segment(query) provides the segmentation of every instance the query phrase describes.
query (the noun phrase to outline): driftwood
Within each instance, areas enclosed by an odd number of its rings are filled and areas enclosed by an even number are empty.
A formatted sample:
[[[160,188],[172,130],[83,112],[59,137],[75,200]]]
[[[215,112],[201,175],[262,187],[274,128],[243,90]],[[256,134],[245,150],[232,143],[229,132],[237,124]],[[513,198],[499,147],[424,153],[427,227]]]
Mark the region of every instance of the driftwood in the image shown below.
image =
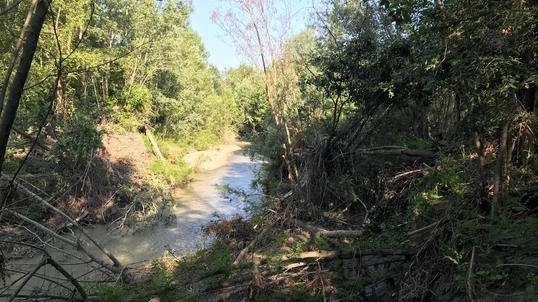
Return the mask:
[[[323,236],[328,237],[336,237],[334,238],[343,237],[352,237],[361,236],[365,233],[365,229],[349,230],[328,230],[318,226],[314,226],[307,223],[299,220],[295,220],[295,223],[299,226],[305,229],[315,237]]]
[[[61,231],[74,226],[73,225],[71,222],[65,221],[67,222],[64,222],[57,227],[56,227],[55,231],[57,232],[61,232]],[[76,218],[75,219],[76,222],[79,223],[89,215],[89,211],[88,211],[85,209],[83,209],[82,213]]]

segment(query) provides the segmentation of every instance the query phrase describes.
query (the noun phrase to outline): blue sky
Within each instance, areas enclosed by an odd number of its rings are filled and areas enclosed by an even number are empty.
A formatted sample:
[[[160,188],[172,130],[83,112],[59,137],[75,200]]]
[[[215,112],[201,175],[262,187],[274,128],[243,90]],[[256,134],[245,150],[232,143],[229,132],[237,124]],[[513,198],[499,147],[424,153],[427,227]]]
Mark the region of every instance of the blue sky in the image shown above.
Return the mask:
[[[225,5],[224,1],[216,0],[192,0],[193,10],[191,17],[191,26],[198,32],[202,39],[205,47],[209,54],[209,63],[215,65],[222,71],[228,68],[238,67],[241,63],[246,63],[246,59],[244,59],[237,53],[234,44],[233,46],[219,26],[213,23],[210,18],[212,13]],[[313,3],[319,2],[319,0],[290,0],[294,14],[292,33],[297,33],[306,27],[312,10]]]

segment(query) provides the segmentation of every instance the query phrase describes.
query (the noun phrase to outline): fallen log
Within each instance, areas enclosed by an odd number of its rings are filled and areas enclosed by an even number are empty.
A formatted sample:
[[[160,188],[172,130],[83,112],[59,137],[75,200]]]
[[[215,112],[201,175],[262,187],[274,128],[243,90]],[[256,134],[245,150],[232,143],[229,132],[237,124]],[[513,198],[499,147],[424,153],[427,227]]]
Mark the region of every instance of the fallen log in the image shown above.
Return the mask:
[[[369,250],[359,250],[337,251],[323,251],[325,250],[317,251],[309,251],[301,253],[297,255],[285,255],[273,260],[287,261],[292,260],[297,260],[314,259],[318,260],[331,259],[338,258],[343,259],[355,257],[372,256],[411,256],[415,254],[417,250],[411,249],[373,249]]]
[[[31,135],[16,127],[12,127],[12,130],[21,136],[31,141],[37,140],[36,139],[36,138],[31,136]],[[40,147],[41,148],[46,151],[50,151],[52,149],[38,140],[36,142],[36,146]]]
[[[165,161],[165,158],[161,152],[156,140],[152,132],[147,125],[144,128],[144,131],[150,142],[152,146],[153,153],[162,161]]]
[[[381,147],[376,147],[364,149],[360,149],[355,151],[356,154],[370,154],[393,155],[404,155],[412,157],[434,157],[435,153],[429,150],[414,149],[410,149],[406,147],[402,146],[379,146]]]
[[[296,225],[298,225],[305,229],[315,237],[319,237],[322,235],[326,237],[355,237],[363,235],[365,233],[365,229],[347,230],[328,230],[318,226],[314,226],[307,223],[299,220],[295,220]]]

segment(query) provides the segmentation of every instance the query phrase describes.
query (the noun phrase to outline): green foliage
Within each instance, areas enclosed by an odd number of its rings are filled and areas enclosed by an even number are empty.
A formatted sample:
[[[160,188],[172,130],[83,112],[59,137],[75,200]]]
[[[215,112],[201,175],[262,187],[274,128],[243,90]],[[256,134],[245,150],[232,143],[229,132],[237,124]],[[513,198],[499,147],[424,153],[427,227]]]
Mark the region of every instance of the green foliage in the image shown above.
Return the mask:
[[[98,297],[98,301],[107,302],[118,302],[125,301],[129,298],[133,296],[133,291],[129,289],[116,286],[109,286],[103,285],[105,286],[99,286],[91,290],[91,293],[97,297]]]
[[[527,289],[526,289],[530,299],[534,299],[538,298],[538,275],[533,273],[529,273],[527,277],[528,279],[528,284]]]
[[[263,86],[262,77],[259,71],[241,64],[239,68],[228,70],[225,79],[226,86],[231,90],[233,97],[233,101],[240,112],[240,117],[238,118],[239,134],[244,138],[249,139],[262,133],[265,129],[265,119],[268,113],[269,108]]]
[[[185,274],[192,277],[199,275],[210,275],[218,272],[224,275],[230,274],[232,267],[232,260],[230,251],[227,246],[219,242],[213,243],[209,248],[200,251],[192,255],[187,256],[183,261],[178,262],[177,273],[180,274]]]
[[[193,146],[198,150],[205,150],[209,148],[210,146],[214,145],[220,141],[222,137],[220,137],[212,131],[208,129],[204,130],[197,134],[193,142]]]
[[[54,147],[53,152],[59,162],[74,167],[83,164],[87,164],[93,157],[98,149],[102,147],[101,139],[102,133],[97,128],[94,120],[89,116],[80,112],[76,112],[74,116],[67,123],[66,129],[60,136],[57,143]]]
[[[192,170],[183,162],[179,163],[172,163],[156,159],[150,164],[149,171],[155,175],[162,177],[167,184],[169,185],[180,186],[188,183],[191,179]]]
[[[414,137],[398,137],[396,140],[396,144],[399,145],[407,147],[411,149],[415,149],[426,150],[431,149],[432,145],[431,141],[426,140],[426,139]]]
[[[192,178],[192,170],[183,159],[184,156],[187,150],[189,150],[188,143],[184,142],[180,142],[170,139],[157,138],[157,143],[166,160],[162,161],[158,159],[153,160],[149,167],[149,171],[156,176],[157,183],[164,185],[181,186],[187,184]],[[147,138],[148,137],[144,137],[147,149],[151,149],[151,144]]]
[[[430,211],[432,205],[442,203],[446,203],[454,205],[461,203],[468,189],[468,181],[463,171],[463,163],[449,157],[442,157],[436,160],[435,166],[427,171],[420,180],[417,186],[418,190],[412,198],[415,203],[414,216],[422,216],[431,217],[432,213]]]
[[[116,192],[115,201],[118,205],[126,209],[122,220],[118,220],[117,228],[129,228],[133,233],[150,228],[160,223],[165,224],[174,223],[176,218],[170,210],[175,205],[175,200],[169,192],[161,188],[146,184],[139,186],[123,186]]]

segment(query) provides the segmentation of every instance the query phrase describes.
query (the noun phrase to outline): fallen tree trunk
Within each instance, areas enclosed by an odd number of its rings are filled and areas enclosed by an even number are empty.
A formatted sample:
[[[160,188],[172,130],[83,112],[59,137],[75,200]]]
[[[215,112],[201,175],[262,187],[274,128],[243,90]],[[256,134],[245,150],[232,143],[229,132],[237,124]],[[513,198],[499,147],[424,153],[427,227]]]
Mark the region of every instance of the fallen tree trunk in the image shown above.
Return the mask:
[[[20,219],[25,222],[30,224],[41,231],[48,234],[57,239],[81,251],[91,259],[91,260],[105,268],[115,273],[122,274],[125,268],[107,264],[102,261],[97,257],[88,251],[84,248],[79,240],[75,241],[69,239],[62,236],[47,228],[41,224],[21,214],[11,210],[7,210],[8,213]]]
[[[153,153],[162,161],[165,161],[165,158],[161,152],[159,148],[156,140],[152,132],[147,125],[144,127],[144,131],[150,142],[152,146]]]
[[[16,127],[12,127],[12,131],[13,131],[25,138],[32,141],[36,139],[36,138],[31,136],[31,135]],[[41,142],[38,140],[37,142],[36,140],[36,145],[43,149],[43,150],[50,151],[51,149],[49,146],[45,145]]]
[[[374,249],[370,250],[333,251],[309,251],[301,253],[297,255],[285,255],[280,257],[274,260],[286,261],[293,260],[297,260],[314,259],[319,260],[339,258],[342,259],[357,257],[370,256],[405,256],[407,257],[416,254],[416,250],[410,249]]]
[[[25,194],[36,201],[40,202],[48,208],[52,210],[56,213],[65,218],[71,225],[75,227],[96,247],[113,262],[113,266],[105,265],[110,270],[117,273],[121,273],[125,271],[123,266],[116,257],[92,238],[80,225],[76,220],[70,217],[62,211],[51,204],[21,184],[16,180],[13,181],[17,188],[21,190]],[[4,174],[2,177],[7,178]],[[12,213],[16,213],[17,212],[9,211]],[[49,231],[56,234],[51,230]],[[40,225],[39,223],[35,222],[35,223]]]
[[[414,149],[410,149],[406,147],[402,146],[379,146],[381,147],[376,147],[364,149],[359,149],[353,152],[356,154],[370,154],[393,155],[404,155],[412,157],[434,157],[435,153],[429,150]]]
[[[295,223],[299,226],[305,229],[315,237],[318,237],[322,235],[326,237],[338,238],[339,237],[354,237],[361,236],[365,233],[365,229],[347,230],[328,230],[318,226],[314,226],[307,223],[299,220],[295,220]]]

